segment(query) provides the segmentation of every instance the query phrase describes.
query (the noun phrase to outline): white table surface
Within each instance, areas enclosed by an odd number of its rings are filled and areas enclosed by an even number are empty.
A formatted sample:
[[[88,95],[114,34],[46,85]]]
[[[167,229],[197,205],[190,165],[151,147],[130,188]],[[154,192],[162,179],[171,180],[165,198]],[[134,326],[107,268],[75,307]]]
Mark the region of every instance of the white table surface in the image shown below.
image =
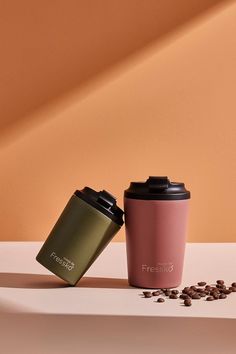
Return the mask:
[[[167,299],[165,303],[159,304],[154,302],[155,298],[142,298],[142,289],[128,286],[127,277],[126,254],[125,243],[110,243],[81,280],[76,287],[69,286],[38,263],[35,258],[41,246],[42,242],[0,242],[0,327],[4,328],[4,334],[1,340],[5,345],[4,354],[22,353],[19,348],[19,341],[23,341],[24,335],[28,336],[27,342],[29,346],[28,351],[24,348],[23,353],[33,352],[31,347],[38,341],[39,349],[34,348],[34,354],[61,353],[65,350],[62,343],[75,342],[79,333],[84,333],[80,340],[80,345],[86,353],[94,352],[92,346],[99,343],[102,352],[108,354],[117,339],[122,347],[113,353],[138,353],[142,351],[149,345],[151,349],[158,340],[158,345],[163,347],[161,353],[187,353],[194,340],[205,340],[211,349],[207,351],[208,345],[204,344],[205,351],[201,349],[201,353],[217,353],[222,354],[235,353],[236,321],[236,292],[229,295],[227,299],[210,302],[203,299],[192,301],[193,305],[189,307],[185,307],[180,299],[176,300]],[[186,250],[183,280],[181,287],[192,285],[201,280],[212,284],[218,279],[224,279],[228,285],[236,281],[236,244],[187,244]],[[9,346],[9,338],[12,338],[12,331],[19,336],[16,340],[17,348]],[[141,337],[144,332],[146,341],[139,342],[136,336]],[[59,336],[64,338],[60,345],[55,346],[55,342],[60,343]],[[172,344],[176,346],[175,352],[170,349]],[[99,338],[104,338],[104,332],[106,341],[101,342]],[[71,353],[80,351],[70,349]],[[172,339],[169,344],[170,330]],[[217,344],[213,352],[213,343]],[[91,330],[94,334],[91,341]],[[118,333],[123,340],[117,338]],[[135,348],[133,336],[137,345]],[[128,349],[127,345],[131,346],[132,350]],[[199,338],[207,335],[204,339]],[[42,337],[38,336],[40,332]]]
[[[110,243],[86,274],[75,287],[71,287],[47,270],[36,261],[35,257],[41,245],[41,242],[1,242],[0,247],[0,312],[4,307],[14,311],[47,314],[60,314],[134,316],[197,317],[218,318],[227,318],[236,319],[236,293],[232,293],[226,300],[208,302],[204,299],[192,301],[193,304],[191,308],[182,307],[183,301],[167,299],[164,304],[157,304],[153,302],[157,298],[145,299],[140,295],[144,289],[135,288],[128,285],[127,278],[126,255],[125,243]],[[181,287],[195,284],[199,281],[203,280],[210,284],[219,279],[224,279],[229,285],[236,280],[236,244],[187,244],[183,280]]]

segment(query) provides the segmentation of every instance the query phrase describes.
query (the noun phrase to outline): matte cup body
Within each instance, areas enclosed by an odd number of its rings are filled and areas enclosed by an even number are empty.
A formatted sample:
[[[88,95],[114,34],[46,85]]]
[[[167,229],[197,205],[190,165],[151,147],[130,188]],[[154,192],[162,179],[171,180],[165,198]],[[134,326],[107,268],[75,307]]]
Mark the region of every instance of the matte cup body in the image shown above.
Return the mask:
[[[99,255],[120,228],[120,226],[114,222],[108,217],[98,210],[77,196],[73,195],[66,206],[44,244],[36,257],[36,260],[52,272],[72,285],[75,285]]]
[[[177,200],[144,200],[124,198],[126,234],[126,244],[128,271],[128,282],[132,286],[147,288],[170,288],[179,286],[181,284],[183,268],[186,238],[187,225],[189,205],[189,199]]]

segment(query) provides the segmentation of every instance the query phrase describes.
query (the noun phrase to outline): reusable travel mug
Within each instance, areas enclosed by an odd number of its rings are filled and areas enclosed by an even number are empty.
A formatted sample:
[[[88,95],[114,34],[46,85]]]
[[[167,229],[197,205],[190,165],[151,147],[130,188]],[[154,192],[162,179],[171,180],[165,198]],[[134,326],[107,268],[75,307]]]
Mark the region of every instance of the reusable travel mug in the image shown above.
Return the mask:
[[[123,223],[123,212],[116,204],[116,199],[110,194],[104,190],[99,193],[88,187],[83,188],[85,189],[75,191],[63,211],[37,256],[36,260],[52,272],[70,284],[75,285],[84,274],[121,227]]]
[[[165,175],[164,177],[150,177],[144,182],[131,182],[130,186],[124,193],[125,224],[126,226],[126,244],[128,271],[128,281],[131,286],[146,288],[171,288],[179,286],[181,283],[185,249],[187,221],[188,215],[190,192],[185,189],[184,183],[171,182]]]

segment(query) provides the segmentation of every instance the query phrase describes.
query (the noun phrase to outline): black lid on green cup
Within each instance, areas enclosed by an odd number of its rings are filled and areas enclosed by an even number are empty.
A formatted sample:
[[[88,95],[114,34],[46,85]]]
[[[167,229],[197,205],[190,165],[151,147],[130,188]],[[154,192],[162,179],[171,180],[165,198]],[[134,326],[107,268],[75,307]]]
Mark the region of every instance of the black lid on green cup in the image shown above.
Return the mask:
[[[77,190],[74,194],[107,216],[119,225],[122,226],[124,222],[123,219],[123,214],[124,214],[123,210],[118,207],[116,203],[116,198],[108,192],[104,190],[97,192],[91,188],[90,187],[86,187],[81,190]]]

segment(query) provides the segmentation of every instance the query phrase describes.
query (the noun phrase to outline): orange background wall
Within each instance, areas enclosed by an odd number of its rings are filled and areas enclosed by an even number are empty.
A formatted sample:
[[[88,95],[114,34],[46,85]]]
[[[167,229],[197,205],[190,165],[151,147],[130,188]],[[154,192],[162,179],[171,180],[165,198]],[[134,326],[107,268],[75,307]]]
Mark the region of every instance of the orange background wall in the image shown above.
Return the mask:
[[[236,195],[236,100],[236,1],[193,0],[105,1],[37,1],[1,2],[0,22],[0,210],[1,240],[44,240],[73,191],[87,185],[99,189],[105,188],[118,197],[118,203],[122,205],[123,191],[132,180],[144,180],[150,175],[168,175],[172,180],[185,182],[192,194],[188,242],[225,242],[236,241],[235,205]],[[124,229],[113,240],[120,241],[125,238]]]

